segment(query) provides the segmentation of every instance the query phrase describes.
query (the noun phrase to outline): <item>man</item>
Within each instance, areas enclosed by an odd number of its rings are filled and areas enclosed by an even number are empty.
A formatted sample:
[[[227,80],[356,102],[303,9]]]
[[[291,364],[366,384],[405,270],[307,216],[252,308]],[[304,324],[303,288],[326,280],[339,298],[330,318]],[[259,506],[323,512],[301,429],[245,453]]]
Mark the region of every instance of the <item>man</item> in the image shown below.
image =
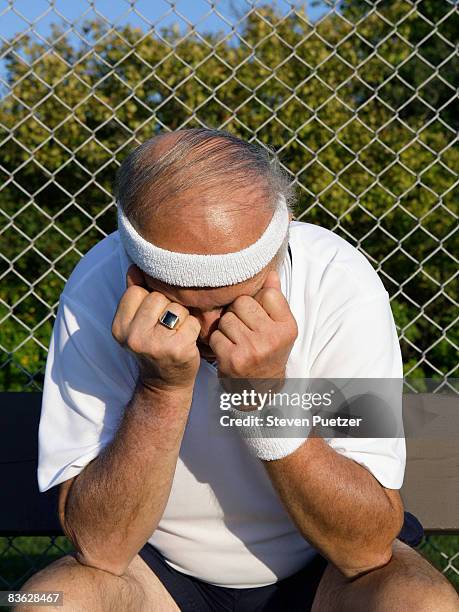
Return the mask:
[[[211,435],[207,426],[216,409],[208,390],[217,377],[257,379],[320,378],[401,378],[403,365],[386,290],[366,259],[336,234],[314,225],[292,222],[288,206],[293,196],[287,179],[265,150],[217,130],[189,129],[154,137],[129,154],[117,176],[118,230],[96,245],[77,265],[62,293],[47,364],[39,438],[39,485],[41,492],[60,484],[59,512],[64,531],[74,543],[76,554],[61,558],[31,578],[23,590],[64,591],[64,610],[274,610],[457,611],[457,597],[446,579],[408,545],[397,539],[405,519],[399,494],[405,465],[404,439],[250,438],[233,429],[224,436]]]

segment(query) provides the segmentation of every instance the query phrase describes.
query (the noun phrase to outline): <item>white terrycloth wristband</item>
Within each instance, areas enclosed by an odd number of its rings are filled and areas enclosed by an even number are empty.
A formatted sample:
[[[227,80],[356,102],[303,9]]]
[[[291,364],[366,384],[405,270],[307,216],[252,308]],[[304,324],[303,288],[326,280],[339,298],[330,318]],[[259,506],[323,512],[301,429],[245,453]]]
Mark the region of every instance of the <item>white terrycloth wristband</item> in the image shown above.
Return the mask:
[[[280,193],[277,207],[267,228],[259,239],[241,251],[219,254],[192,254],[170,251],[159,247],[145,240],[134,228],[118,203],[118,231],[125,250],[139,268],[152,277],[169,284],[184,287],[217,287],[233,285],[251,278],[267,266],[277,253],[288,233],[289,213],[285,197]]]
[[[302,445],[307,438],[307,435],[302,437],[274,437],[275,433],[271,436],[268,428],[255,425],[246,425],[242,426],[238,426],[238,430],[244,439],[251,453],[260,459],[269,461],[283,458],[292,453]],[[242,418],[252,414],[257,414],[256,410],[252,412],[242,411],[236,409],[232,407],[229,411],[233,417]]]

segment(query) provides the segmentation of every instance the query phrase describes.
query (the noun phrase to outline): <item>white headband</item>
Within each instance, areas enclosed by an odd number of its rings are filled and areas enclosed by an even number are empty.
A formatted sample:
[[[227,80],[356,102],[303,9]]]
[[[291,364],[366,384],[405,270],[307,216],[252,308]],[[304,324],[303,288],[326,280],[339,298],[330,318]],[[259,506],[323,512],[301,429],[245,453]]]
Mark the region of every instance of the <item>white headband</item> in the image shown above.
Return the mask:
[[[154,245],[138,234],[126,216],[118,202],[118,231],[125,249],[133,261],[147,274],[168,284],[184,287],[218,287],[236,284],[254,276],[264,268],[275,256],[287,235],[289,223],[289,214],[284,195],[280,195],[278,205],[268,226],[260,238],[248,247],[240,251],[222,254],[189,254],[170,251]]]

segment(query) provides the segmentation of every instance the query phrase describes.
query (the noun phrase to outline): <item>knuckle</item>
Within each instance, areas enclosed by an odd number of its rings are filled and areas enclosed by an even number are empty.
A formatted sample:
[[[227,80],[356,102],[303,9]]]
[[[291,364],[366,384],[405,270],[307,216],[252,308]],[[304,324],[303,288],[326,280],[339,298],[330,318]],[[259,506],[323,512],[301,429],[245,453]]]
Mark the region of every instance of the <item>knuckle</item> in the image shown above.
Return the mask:
[[[241,295],[236,298],[233,303],[236,308],[240,308],[244,309],[253,308],[254,306],[253,302],[255,301],[249,296],[245,295]]]
[[[186,325],[190,326],[193,332],[197,335],[198,335],[201,330],[201,326],[198,319],[192,315],[188,315],[186,319],[185,320],[184,325]]]
[[[122,346],[126,346],[126,338],[125,329],[121,320],[119,316],[116,316],[112,322],[111,331],[113,338]]]
[[[261,309],[261,307],[258,301],[251,297],[248,297],[247,306],[246,304],[247,311],[251,314],[257,314]]]
[[[184,343],[179,343],[175,345],[170,354],[170,358],[174,364],[184,364],[189,362],[193,354],[189,345]]]
[[[247,359],[245,353],[241,351],[235,351],[230,357],[230,363],[231,369],[238,377],[243,377],[247,369]]]
[[[290,341],[291,340],[295,340],[298,336],[299,330],[298,331],[298,326],[296,321],[292,316],[288,327]]]
[[[279,298],[279,292],[275,289],[271,287],[269,287],[264,289],[264,299],[265,299],[271,302],[277,301]]]
[[[251,350],[250,359],[251,363],[255,365],[259,365],[263,360],[265,357],[265,350],[260,345],[256,343],[252,343],[251,346]]]
[[[121,333],[120,326],[119,322],[117,318],[115,318],[112,323],[111,328],[111,332],[113,337],[119,342],[120,342],[121,338]]]
[[[127,339],[126,340],[126,346],[132,351],[137,354],[139,354],[143,352],[143,343],[142,338],[139,334],[135,333],[130,333]]]
[[[133,298],[143,298],[148,295],[148,291],[142,287],[138,285],[133,285],[128,288],[127,288],[125,292],[125,296],[130,299]]]
[[[222,327],[234,325],[235,321],[236,321],[237,317],[233,312],[229,311],[224,314],[219,320],[219,327],[222,326]]]
[[[191,324],[195,326],[200,326],[199,320],[194,315],[188,314],[188,315],[185,321],[189,324]]]
[[[186,360],[184,348],[182,345],[176,345],[171,349],[170,353],[170,357],[173,363],[181,363]]]
[[[176,314],[184,320],[189,316],[189,312],[187,308],[184,306],[180,304],[174,303],[174,309],[176,309]]]
[[[150,295],[152,299],[168,300],[167,299],[161,292],[152,290],[152,291],[149,292],[149,297]]]
[[[162,307],[164,308],[168,305],[170,301],[162,294],[159,292],[153,291],[148,294],[148,295],[146,299],[153,305],[157,305]]]
[[[230,368],[232,373],[237,377],[241,375],[241,366],[239,358],[232,356],[229,361]]]

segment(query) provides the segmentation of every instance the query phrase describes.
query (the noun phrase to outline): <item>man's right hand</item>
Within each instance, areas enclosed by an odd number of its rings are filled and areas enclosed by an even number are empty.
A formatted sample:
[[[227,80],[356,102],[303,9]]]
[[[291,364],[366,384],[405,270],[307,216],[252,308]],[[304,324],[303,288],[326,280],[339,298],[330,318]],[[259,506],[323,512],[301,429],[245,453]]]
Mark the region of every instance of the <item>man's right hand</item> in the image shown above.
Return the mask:
[[[199,321],[183,306],[170,300],[159,292],[151,292],[144,288],[144,278],[140,269],[134,263],[127,271],[127,288],[118,305],[112,324],[112,334],[117,341],[135,355],[140,367],[139,382],[153,390],[176,390],[183,389],[192,390],[200,363],[200,354],[196,343],[200,330]],[[159,319],[166,309],[179,316],[179,322],[172,330],[159,323]]]

